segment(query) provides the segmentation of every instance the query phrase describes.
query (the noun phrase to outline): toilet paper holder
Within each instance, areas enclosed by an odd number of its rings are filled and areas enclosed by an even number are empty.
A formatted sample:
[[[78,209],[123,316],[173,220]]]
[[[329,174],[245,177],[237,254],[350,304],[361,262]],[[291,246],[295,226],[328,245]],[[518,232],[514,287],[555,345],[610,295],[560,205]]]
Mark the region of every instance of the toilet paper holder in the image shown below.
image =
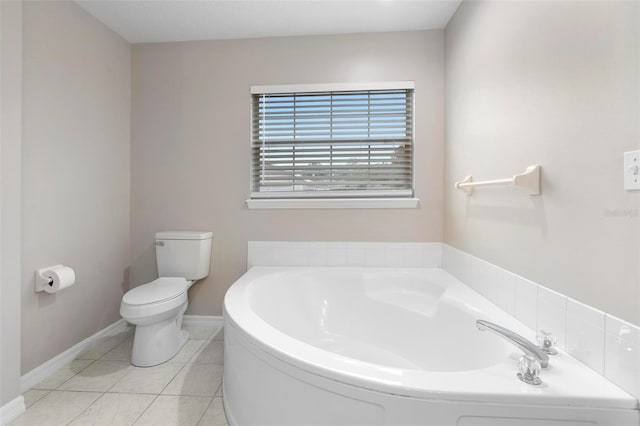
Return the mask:
[[[63,265],[53,265],[48,267],[37,269],[35,275],[35,292],[47,291],[46,289],[53,286],[54,282],[53,278],[47,275],[47,272],[56,269],[65,267]]]
[[[53,279],[47,276],[45,276],[45,272],[52,269],[58,268],[64,265],[54,265],[49,267],[38,269],[36,270],[35,279],[35,292],[45,291],[46,286],[51,286],[53,283]]]

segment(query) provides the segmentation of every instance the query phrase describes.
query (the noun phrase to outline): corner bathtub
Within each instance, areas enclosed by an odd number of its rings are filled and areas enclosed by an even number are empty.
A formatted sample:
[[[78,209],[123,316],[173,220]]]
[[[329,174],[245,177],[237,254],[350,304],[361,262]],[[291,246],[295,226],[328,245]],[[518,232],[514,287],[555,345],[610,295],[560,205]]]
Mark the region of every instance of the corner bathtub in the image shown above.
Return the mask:
[[[531,331],[442,269],[254,267],[243,276],[228,291],[225,298],[225,337],[224,406],[230,425],[509,425],[639,425],[637,401],[610,382],[564,353],[551,357],[550,366],[541,372],[542,386],[531,386],[516,378],[518,350],[493,333],[477,331],[476,319],[488,319],[532,339]]]

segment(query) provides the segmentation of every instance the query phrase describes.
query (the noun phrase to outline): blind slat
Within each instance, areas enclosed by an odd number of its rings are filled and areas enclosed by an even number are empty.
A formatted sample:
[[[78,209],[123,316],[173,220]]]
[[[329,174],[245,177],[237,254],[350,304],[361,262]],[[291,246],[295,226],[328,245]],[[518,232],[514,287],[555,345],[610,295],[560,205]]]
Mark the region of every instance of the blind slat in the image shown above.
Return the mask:
[[[265,143],[259,139],[254,140],[252,145],[254,148],[263,146],[264,144],[265,149],[282,149],[277,145],[289,145],[293,147],[300,147],[313,145],[326,147],[327,150],[333,147],[337,150],[342,145],[358,147],[362,145],[375,146],[385,145],[390,147],[399,145],[406,146],[411,146],[411,138],[401,138],[395,139],[379,138],[366,140],[362,139],[350,138],[352,139],[332,139],[329,141],[326,139],[319,139],[289,140],[270,140]]]
[[[400,90],[384,90],[256,94],[252,95],[252,197],[289,196],[325,197],[332,193],[360,197],[374,196],[383,192],[389,196],[411,196],[413,188],[413,89]]]

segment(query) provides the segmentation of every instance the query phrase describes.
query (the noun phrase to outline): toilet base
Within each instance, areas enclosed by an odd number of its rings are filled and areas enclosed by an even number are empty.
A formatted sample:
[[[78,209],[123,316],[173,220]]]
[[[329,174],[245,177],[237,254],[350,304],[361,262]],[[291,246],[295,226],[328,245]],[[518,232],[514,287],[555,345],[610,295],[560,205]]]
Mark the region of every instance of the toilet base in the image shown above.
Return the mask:
[[[161,364],[174,357],[184,345],[188,339],[189,335],[187,331],[181,330],[182,320],[187,304],[185,303],[181,308],[177,316],[170,317],[155,323],[143,325],[140,324],[136,325],[134,337],[131,361],[132,364],[139,367],[149,367]]]

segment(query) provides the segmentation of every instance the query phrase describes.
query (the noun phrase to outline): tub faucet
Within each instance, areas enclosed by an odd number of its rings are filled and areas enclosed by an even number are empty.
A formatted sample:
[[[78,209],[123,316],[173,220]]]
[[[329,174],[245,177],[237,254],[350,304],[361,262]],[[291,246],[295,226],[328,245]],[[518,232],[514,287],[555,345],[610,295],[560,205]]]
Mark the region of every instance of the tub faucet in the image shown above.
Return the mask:
[[[534,344],[522,336],[508,329],[491,322],[483,320],[477,320],[476,323],[477,327],[480,331],[489,330],[495,333],[516,346],[522,350],[522,351],[538,360],[542,368],[547,368],[549,363],[549,356]]]

